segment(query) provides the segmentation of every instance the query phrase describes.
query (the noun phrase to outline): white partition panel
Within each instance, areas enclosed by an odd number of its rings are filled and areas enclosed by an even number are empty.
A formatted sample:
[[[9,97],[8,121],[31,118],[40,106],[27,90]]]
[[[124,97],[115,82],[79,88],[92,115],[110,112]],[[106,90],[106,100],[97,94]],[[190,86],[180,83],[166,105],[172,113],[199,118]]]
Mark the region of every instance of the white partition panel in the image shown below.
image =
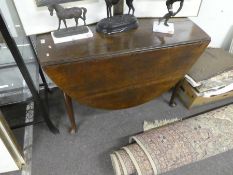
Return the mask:
[[[0,0],[0,9],[4,15],[5,20],[6,20],[12,36],[15,37],[17,37],[17,33],[15,29],[13,20],[11,14],[11,10],[10,10],[8,5],[9,1],[7,0]]]
[[[6,121],[3,117],[0,111],[0,174],[6,172],[20,170],[25,163],[20,151],[17,143],[12,132],[9,127]]]
[[[19,170],[19,168],[16,163],[15,161],[6,147],[3,142],[1,138],[0,139],[0,151],[1,149],[0,154],[0,173],[4,173],[6,172]]]

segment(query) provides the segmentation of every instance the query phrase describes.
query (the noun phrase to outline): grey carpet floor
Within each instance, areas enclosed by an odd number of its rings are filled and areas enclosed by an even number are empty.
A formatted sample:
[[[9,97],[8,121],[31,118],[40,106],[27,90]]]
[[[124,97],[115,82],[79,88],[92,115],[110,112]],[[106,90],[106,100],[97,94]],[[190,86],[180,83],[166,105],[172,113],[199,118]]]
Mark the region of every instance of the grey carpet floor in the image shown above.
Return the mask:
[[[78,127],[78,133],[74,135],[70,135],[67,131],[69,124],[66,115],[61,94],[56,91],[50,102],[50,111],[53,118],[60,130],[60,135],[54,135],[49,132],[45,125],[38,125],[34,127],[34,141],[32,165],[32,175],[39,175],[43,174],[56,175],[112,175],[113,173],[109,155],[113,151],[127,144],[129,136],[134,135],[142,131],[143,121],[148,120],[152,121],[157,120],[168,119],[177,117],[180,118],[193,114],[214,106],[212,105],[206,106],[189,111],[182,104],[178,102],[178,106],[174,108],[170,108],[167,104],[170,95],[168,92],[155,100],[140,106],[124,110],[110,111],[101,110],[90,108],[75,102],[74,106]],[[190,165],[166,174],[169,175],[173,174],[186,175],[202,174],[205,175],[209,174],[216,175],[229,175],[233,174],[233,151],[196,163]]]
[[[222,102],[204,106],[189,110],[187,110],[177,99],[178,106],[174,108],[169,107],[167,104],[171,93],[166,93],[153,101],[140,106],[123,110],[111,111],[101,110],[88,107],[74,102],[74,106],[76,121],[78,125],[78,133],[71,135],[68,132],[69,123],[66,114],[62,94],[57,90],[55,90],[50,98],[50,112],[53,120],[60,130],[60,135],[54,135],[50,133],[45,124],[39,124],[34,127],[34,138],[32,160],[32,175],[113,175],[113,170],[111,164],[109,155],[112,151],[117,150],[121,147],[127,145],[129,137],[142,131],[143,123],[144,119],[149,121],[185,117],[216,106],[233,101],[233,99],[226,100]],[[233,151],[229,151],[229,152],[218,155],[205,160],[182,167],[166,174],[167,175],[233,175]]]

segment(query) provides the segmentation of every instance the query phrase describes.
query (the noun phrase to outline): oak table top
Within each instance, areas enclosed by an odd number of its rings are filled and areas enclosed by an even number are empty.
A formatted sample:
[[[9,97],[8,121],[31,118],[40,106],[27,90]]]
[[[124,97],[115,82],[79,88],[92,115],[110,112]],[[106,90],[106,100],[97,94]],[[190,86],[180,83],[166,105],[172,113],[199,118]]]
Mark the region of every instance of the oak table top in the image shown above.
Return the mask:
[[[113,57],[120,54],[126,54],[164,48],[169,47],[173,47],[179,45],[188,44],[203,41],[209,41],[211,38],[194,23],[190,20],[186,18],[175,19],[175,34],[173,35],[157,33],[153,32],[153,22],[156,20],[152,18],[153,19],[139,19],[139,28],[128,32],[113,34],[115,35],[107,35],[96,33],[95,29],[95,25],[89,26],[93,33],[95,37],[86,39],[66,43],[58,44],[54,44],[50,33],[38,35],[37,40],[37,50],[41,65],[45,66],[64,63],[68,63],[78,61],[86,61],[90,59],[104,59]],[[46,44],[41,44],[40,41],[44,39]],[[45,55],[49,52],[49,56]],[[48,47],[50,44],[51,48]]]

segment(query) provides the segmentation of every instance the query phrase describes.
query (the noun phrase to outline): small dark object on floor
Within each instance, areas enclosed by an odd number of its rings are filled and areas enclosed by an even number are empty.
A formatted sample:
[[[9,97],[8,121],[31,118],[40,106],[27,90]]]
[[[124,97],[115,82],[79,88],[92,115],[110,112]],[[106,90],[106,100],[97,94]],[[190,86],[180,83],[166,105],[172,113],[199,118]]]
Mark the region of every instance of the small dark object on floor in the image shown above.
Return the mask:
[[[168,13],[161,18],[159,19],[159,23],[163,20],[165,19],[164,25],[167,26],[168,26],[168,22],[170,18],[176,16],[181,10],[183,6],[184,0],[167,0],[166,3],[167,8],[168,12]],[[178,12],[173,12],[173,4],[176,2],[180,2],[180,6],[178,10],[176,11]]]
[[[100,21],[97,25],[96,27],[96,31],[99,32],[107,34],[109,34],[121,32],[127,31],[129,30],[138,28],[138,23],[137,18],[132,15],[119,15],[109,18],[105,18]]]

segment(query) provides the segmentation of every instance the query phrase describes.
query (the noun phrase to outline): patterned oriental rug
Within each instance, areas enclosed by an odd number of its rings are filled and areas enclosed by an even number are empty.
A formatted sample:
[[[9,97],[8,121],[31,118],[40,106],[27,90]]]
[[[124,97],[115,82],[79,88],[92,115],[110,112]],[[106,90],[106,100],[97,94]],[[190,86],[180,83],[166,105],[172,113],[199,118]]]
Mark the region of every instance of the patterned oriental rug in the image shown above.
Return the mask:
[[[161,126],[151,129],[129,139],[131,144],[111,154],[111,158],[114,170],[116,175],[129,175],[133,174],[144,175],[155,175],[167,172],[185,165],[208,158],[227,151],[233,149],[233,104],[192,118],[181,121],[173,121],[173,123],[165,122],[165,126]]]

